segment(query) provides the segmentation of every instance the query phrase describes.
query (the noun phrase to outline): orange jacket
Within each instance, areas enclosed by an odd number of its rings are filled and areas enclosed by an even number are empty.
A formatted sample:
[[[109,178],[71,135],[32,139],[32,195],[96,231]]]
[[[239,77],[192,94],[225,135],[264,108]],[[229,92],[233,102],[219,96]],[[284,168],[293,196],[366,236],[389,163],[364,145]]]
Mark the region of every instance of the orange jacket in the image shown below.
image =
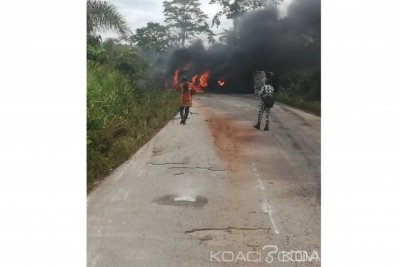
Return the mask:
[[[179,84],[179,90],[181,93],[181,106],[184,107],[191,107],[192,105],[192,85],[191,83],[187,82],[188,86],[188,90],[186,91],[183,90],[183,85],[186,83],[183,83]]]

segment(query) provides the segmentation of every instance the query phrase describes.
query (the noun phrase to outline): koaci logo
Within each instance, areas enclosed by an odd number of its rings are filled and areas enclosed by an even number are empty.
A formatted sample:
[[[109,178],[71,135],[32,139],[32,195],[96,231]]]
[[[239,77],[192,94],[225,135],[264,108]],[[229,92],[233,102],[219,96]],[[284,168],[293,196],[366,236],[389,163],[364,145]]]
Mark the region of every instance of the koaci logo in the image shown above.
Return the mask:
[[[292,250],[288,251],[284,250],[279,250],[276,245],[265,245],[262,249],[262,251],[247,251],[245,252],[241,251],[235,252],[227,250],[228,251],[210,251],[210,262],[233,262],[237,263],[239,262],[260,263],[264,262],[271,263],[275,261],[292,263],[299,262],[320,262],[320,258],[318,252],[314,250],[310,252],[303,250]]]

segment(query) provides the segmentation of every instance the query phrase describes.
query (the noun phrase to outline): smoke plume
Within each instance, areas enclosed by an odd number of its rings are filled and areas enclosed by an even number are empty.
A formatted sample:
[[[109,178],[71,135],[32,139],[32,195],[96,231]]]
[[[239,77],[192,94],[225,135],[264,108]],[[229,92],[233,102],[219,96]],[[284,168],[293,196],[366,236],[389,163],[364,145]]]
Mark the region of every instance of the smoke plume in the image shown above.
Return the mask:
[[[167,59],[166,70],[167,75],[172,75],[175,69],[191,64],[187,75],[198,73],[209,68],[211,72],[211,79],[210,84],[219,79],[223,78],[232,91],[252,91],[252,73],[257,70],[264,70],[282,74],[316,72],[320,72],[321,21],[321,5],[320,0],[295,0],[288,8],[287,17],[279,18],[278,9],[271,7],[248,13],[241,18],[238,30],[239,38],[235,38],[227,44],[217,44],[206,49],[200,40],[186,48],[178,49],[171,52]]]

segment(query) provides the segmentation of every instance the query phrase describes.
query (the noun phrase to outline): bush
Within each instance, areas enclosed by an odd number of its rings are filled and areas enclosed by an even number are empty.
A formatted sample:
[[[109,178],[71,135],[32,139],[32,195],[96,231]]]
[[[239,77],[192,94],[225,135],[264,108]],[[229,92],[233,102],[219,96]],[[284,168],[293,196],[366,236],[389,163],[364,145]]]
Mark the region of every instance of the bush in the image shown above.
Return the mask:
[[[321,112],[321,77],[320,72],[313,72],[315,73],[301,74],[290,74],[282,76],[281,84],[282,86],[278,92],[277,96],[277,100],[283,103],[296,107],[300,108],[320,116]]]
[[[284,91],[280,91],[277,95],[276,99],[280,102],[287,104],[291,106],[296,107],[314,114],[320,116],[321,114],[321,103],[318,101],[310,101],[304,100],[301,96],[295,95],[289,93]]]
[[[179,105],[179,97],[175,92],[156,90],[140,90],[135,87],[135,83],[124,74],[106,65],[97,65],[89,64],[87,68],[87,179],[88,189],[91,189],[95,180],[104,176],[124,161],[146,142],[150,139],[155,132],[162,127],[177,113]]]

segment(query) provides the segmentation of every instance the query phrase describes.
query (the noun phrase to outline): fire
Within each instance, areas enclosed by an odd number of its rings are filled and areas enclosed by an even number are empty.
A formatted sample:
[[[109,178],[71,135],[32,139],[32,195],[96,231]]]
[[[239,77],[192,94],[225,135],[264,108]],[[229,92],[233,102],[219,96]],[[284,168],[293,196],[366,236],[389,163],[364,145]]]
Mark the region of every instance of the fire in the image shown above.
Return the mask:
[[[217,82],[219,86],[223,87],[225,83],[225,81],[223,80],[218,80]]]
[[[203,88],[208,86],[208,79],[210,72],[208,69],[201,75],[200,80],[200,86],[203,87]]]
[[[201,89],[198,78],[198,75],[194,75],[196,76],[193,76],[191,80],[192,82],[192,88],[197,92],[201,91]]]
[[[196,82],[196,78],[197,80],[198,75],[194,75],[196,76],[193,76],[191,82],[192,80],[192,84],[195,84]]]
[[[178,78],[180,70],[178,69],[176,69],[173,76],[172,86],[175,88],[178,84]]]
[[[197,74],[192,77],[190,81],[191,81],[193,90],[197,92],[201,92],[203,88],[207,87],[208,85],[208,79],[210,74],[210,70],[207,69],[207,70],[202,73],[201,75]],[[181,71],[179,68],[175,70],[172,80],[172,86],[176,89],[179,83],[179,75]],[[190,67],[190,64],[187,64],[183,69],[183,71],[188,71]]]

